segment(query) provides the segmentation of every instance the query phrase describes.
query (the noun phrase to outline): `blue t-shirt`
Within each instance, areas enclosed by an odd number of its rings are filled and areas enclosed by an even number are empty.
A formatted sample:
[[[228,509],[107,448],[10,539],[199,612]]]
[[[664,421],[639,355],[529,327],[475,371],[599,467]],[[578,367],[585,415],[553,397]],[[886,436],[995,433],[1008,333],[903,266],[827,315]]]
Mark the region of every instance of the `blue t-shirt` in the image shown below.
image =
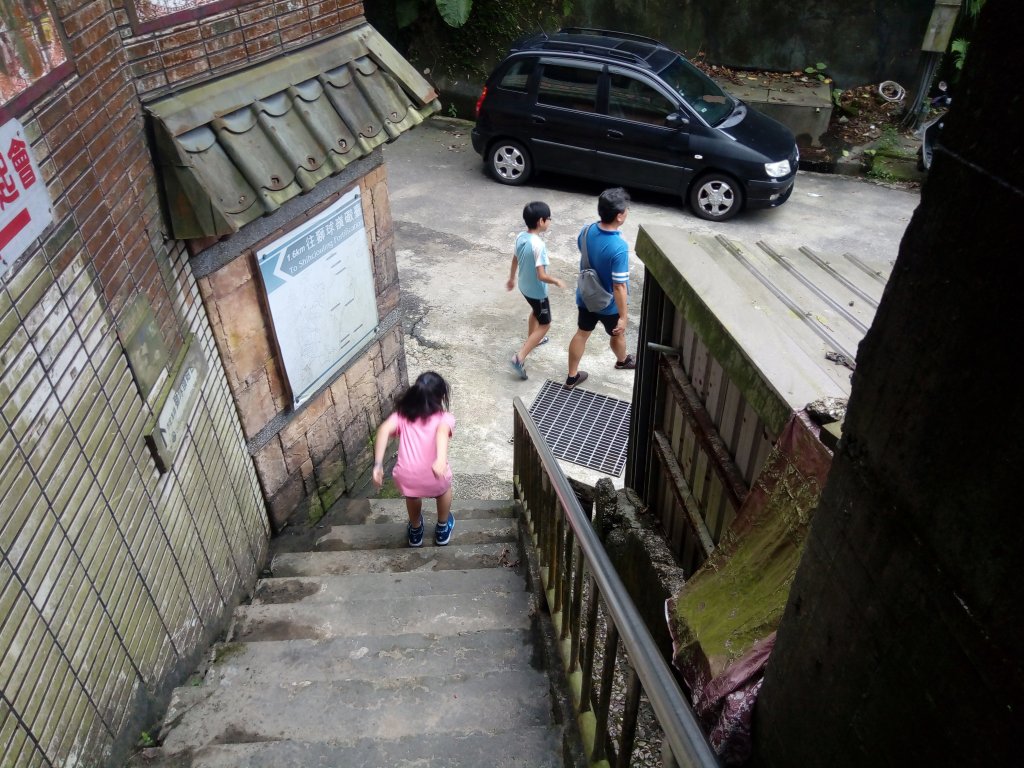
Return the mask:
[[[547,284],[541,281],[537,275],[537,267],[548,267],[549,260],[545,243],[539,236],[528,232],[521,232],[516,239],[515,247],[518,269],[518,287],[525,297],[540,300],[548,297]]]
[[[582,237],[587,236],[588,258],[591,266],[598,274],[604,288],[612,294],[614,283],[625,284],[628,292],[629,274],[629,266],[628,245],[618,230],[610,231],[602,230],[596,223],[583,227],[577,241],[578,247],[582,242]],[[613,297],[608,306],[595,314],[616,314],[618,309]],[[585,308],[578,288],[576,290],[576,302],[578,307]]]

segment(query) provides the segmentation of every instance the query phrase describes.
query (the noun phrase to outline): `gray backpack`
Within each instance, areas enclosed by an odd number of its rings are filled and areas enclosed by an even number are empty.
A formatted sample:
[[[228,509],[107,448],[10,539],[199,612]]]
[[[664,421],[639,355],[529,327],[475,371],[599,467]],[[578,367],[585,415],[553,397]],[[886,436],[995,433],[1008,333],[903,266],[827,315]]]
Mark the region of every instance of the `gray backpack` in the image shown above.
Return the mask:
[[[578,288],[584,305],[590,312],[599,312],[605,309],[613,299],[613,294],[605,289],[597,272],[590,265],[587,250],[587,241],[590,229],[594,225],[590,225],[583,234],[581,241],[582,262],[578,280]]]

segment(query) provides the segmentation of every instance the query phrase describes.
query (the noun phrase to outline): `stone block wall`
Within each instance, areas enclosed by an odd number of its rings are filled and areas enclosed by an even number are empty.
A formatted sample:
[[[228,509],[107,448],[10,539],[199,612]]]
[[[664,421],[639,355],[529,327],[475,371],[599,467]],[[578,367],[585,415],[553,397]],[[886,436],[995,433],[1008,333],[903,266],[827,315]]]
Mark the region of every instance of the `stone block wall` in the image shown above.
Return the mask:
[[[286,232],[282,227],[198,281],[249,448],[254,458],[274,526],[282,526],[291,514],[318,516],[340,495],[367,482],[372,462],[373,433],[408,382],[402,329],[398,319],[399,287],[385,169],[378,159],[358,164],[371,169],[358,178],[363,215],[372,262],[380,323],[376,337],[329,385],[293,411],[282,362],[276,349],[273,327],[254,253]],[[334,203],[348,189],[342,189],[286,225],[290,230]]]

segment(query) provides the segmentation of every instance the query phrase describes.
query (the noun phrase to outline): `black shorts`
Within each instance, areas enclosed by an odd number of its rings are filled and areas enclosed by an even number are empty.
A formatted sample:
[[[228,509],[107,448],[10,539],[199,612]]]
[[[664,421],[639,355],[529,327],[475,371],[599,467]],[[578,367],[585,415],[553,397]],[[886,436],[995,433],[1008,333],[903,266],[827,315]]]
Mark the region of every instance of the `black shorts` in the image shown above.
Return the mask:
[[[531,307],[533,315],[537,318],[539,325],[550,325],[552,321],[549,298],[539,299],[530,298],[524,295],[524,297]]]
[[[578,307],[578,328],[583,331],[590,332],[594,330],[598,322],[601,322],[609,336],[613,335],[613,332],[617,326],[619,315],[617,312],[610,314],[600,314],[591,312],[583,307]]]

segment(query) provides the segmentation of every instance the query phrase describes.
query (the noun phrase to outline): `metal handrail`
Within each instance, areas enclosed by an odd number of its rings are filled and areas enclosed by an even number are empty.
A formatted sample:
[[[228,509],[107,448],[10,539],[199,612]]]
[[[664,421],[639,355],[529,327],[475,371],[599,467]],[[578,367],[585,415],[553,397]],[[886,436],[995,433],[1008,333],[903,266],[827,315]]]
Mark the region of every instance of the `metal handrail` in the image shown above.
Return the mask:
[[[514,412],[525,428],[570,527],[575,536],[590,573],[602,597],[615,632],[624,644],[630,660],[662,729],[676,762],[682,766],[701,768],[718,768],[719,763],[682,692],[604,549],[588,517],[584,512],[560,466],[541,434],[521,398],[517,397],[513,400]]]

